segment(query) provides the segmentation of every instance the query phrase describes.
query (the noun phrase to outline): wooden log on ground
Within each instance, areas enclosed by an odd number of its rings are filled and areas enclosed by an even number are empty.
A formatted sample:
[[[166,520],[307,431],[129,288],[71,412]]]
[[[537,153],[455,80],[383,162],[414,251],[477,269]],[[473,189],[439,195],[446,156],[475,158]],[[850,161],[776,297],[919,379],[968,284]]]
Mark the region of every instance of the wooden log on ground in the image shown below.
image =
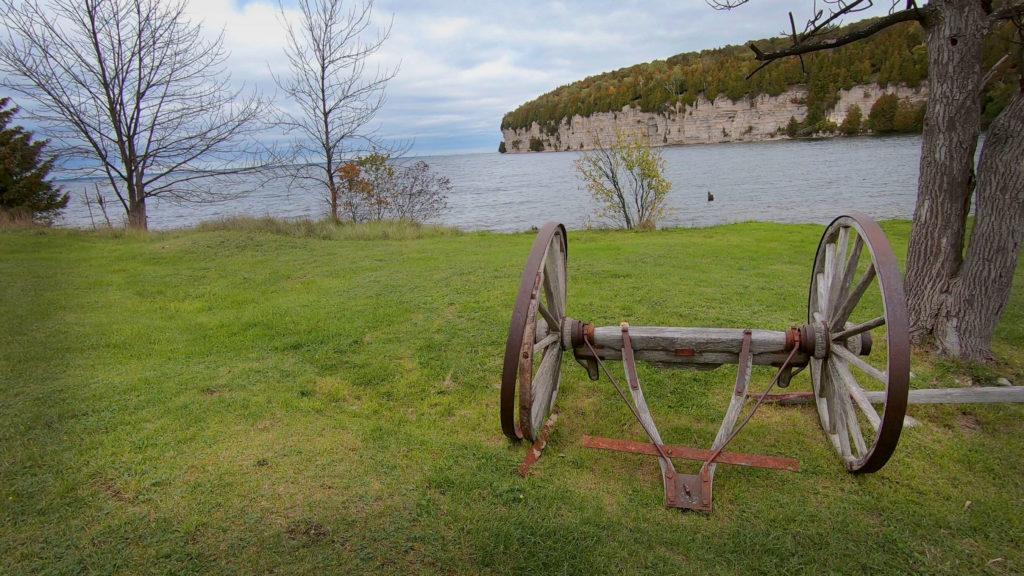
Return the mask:
[[[910,390],[908,400],[909,404],[951,404],[974,403],[1024,403],[1024,386],[994,386],[987,387],[951,388]],[[866,391],[866,395],[872,403],[882,403],[884,399],[884,393],[878,392]]]

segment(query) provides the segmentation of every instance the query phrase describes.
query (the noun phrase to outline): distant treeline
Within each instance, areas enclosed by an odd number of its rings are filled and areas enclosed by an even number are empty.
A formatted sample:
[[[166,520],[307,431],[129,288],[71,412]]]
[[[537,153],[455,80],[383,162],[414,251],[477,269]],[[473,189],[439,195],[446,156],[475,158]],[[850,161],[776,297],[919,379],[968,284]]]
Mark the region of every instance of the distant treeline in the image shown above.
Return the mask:
[[[807,87],[806,104],[809,111],[806,119],[791,129],[805,134],[831,128],[825,125],[827,113],[837,102],[840,89],[849,89],[856,85],[875,82],[881,85],[902,84],[915,88],[927,78],[927,58],[924,34],[919,24],[908,22],[888,29],[869,38],[837,49],[805,55],[803,69],[799,59],[791,58],[773,63],[747,80],[746,76],[760,64],[748,46],[732,46],[682,54],[590,77],[558,88],[520,106],[503,117],[502,128],[527,128],[534,122],[552,134],[562,120],[576,115],[587,116],[595,113],[617,111],[628,105],[647,112],[674,113],[677,104],[692,105],[701,94],[710,101],[721,95],[735,101],[747,96],[779,95],[795,84]],[[986,124],[1001,111],[1012,93],[1019,71],[1011,68],[988,84],[980,98]],[[989,38],[983,66],[988,69],[1005,53],[1012,40],[1012,25],[1008,24]],[[784,37],[754,41],[766,53],[785,46],[791,41]],[[870,18],[841,28],[836,33],[844,33],[871,24]]]

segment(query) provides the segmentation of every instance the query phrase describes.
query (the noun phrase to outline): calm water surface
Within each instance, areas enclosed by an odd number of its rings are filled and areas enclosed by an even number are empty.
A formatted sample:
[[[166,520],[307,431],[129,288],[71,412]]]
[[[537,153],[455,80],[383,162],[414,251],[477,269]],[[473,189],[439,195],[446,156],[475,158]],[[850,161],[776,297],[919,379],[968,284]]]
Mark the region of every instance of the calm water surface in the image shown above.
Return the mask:
[[[703,226],[749,220],[824,223],[840,213],[857,209],[878,219],[911,217],[914,205],[921,139],[917,136],[900,136],[693,146],[661,148],[673,188],[669,198],[672,211],[663,226]],[[454,188],[449,198],[449,209],[438,221],[467,230],[521,231],[555,219],[574,229],[586,226],[596,207],[574,172],[575,152],[555,153],[504,155],[493,153],[422,158],[438,171],[450,178]],[[257,189],[241,199],[212,205],[178,205],[156,202],[149,208],[151,228],[185,227],[207,220],[234,215],[289,217],[320,217],[324,214],[323,199],[312,191],[287,187],[283,182]],[[62,223],[68,226],[92,226],[81,192],[92,189],[93,182],[74,180],[61,183],[73,196]],[[709,191],[715,195],[715,202],[705,201]]]

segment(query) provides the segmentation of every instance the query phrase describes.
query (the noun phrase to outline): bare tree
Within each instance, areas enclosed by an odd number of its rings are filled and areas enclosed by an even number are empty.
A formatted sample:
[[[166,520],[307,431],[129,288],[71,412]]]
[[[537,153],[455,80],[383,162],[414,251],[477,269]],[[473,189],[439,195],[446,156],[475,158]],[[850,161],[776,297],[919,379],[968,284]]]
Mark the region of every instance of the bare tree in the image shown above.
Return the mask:
[[[224,66],[227,55],[221,37],[204,38],[200,26],[184,17],[184,0],[2,0],[4,38],[0,40],[0,69],[7,73],[1,84],[35,101],[33,115],[49,132],[64,159],[85,160],[88,169],[103,174],[125,211],[130,227],[147,228],[147,199],[160,198],[181,202],[217,201],[238,195],[226,193],[226,183],[211,180],[216,177],[237,176],[261,167],[260,148],[249,138],[262,128],[260,120],[266,116],[269,103],[257,94],[233,88]]]
[[[965,359],[982,360],[991,358],[990,343],[997,323],[1007,305],[1024,235],[1024,98],[1024,51],[1024,1],[936,0],[919,7],[914,0],[893,2],[888,15],[840,36],[834,32],[841,18],[872,7],[872,0],[826,0],[815,5],[801,32],[791,12],[789,16],[791,46],[767,54],[751,43],[755,58],[762,63],[753,73],[777,60],[850,44],[901,22],[916,21],[925,29],[928,60],[928,101],[923,134],[918,192],[906,266],[906,286],[913,339],[919,343],[933,342],[940,352]],[[1001,66],[1015,63],[1019,84],[1006,107],[990,126],[975,175],[975,154],[981,132],[980,92]],[[982,70],[983,40],[1006,21],[1016,25],[1017,42],[991,71]],[[709,0],[713,8],[732,9],[748,0]],[[968,241],[967,220],[973,199],[976,208],[974,229]]]
[[[348,159],[374,148],[371,122],[384,103],[386,83],[397,74],[397,69],[367,71],[367,58],[378,52],[390,34],[390,23],[370,37],[374,0],[347,3],[343,0],[298,0],[298,19],[290,20],[282,4],[280,11],[287,28],[287,44],[285,52],[290,68],[289,76],[274,76],[278,86],[287,97],[289,108],[283,111],[282,125],[287,132],[296,136],[295,152],[301,163],[293,165],[292,176],[315,184],[325,192],[331,219],[338,220],[345,190],[337,171]]]

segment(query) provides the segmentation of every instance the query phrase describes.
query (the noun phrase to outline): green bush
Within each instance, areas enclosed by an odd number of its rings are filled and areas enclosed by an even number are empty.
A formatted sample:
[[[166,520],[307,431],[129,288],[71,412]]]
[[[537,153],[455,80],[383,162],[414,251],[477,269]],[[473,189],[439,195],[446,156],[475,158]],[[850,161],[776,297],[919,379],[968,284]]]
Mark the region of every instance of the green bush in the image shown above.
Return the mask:
[[[880,134],[895,132],[895,120],[899,105],[899,98],[894,94],[885,94],[876,100],[869,113],[867,124],[872,131]]]
[[[531,137],[529,145],[529,150],[535,152],[541,152],[545,150],[545,146],[543,140],[537,137]]]
[[[855,135],[860,133],[863,120],[861,108],[854,103],[848,110],[845,118],[839,127],[840,132],[846,135]]]
[[[868,127],[877,134],[898,133],[911,133],[920,132],[923,128],[925,105],[902,101],[894,94],[886,94],[879,98],[872,107],[867,122]]]

